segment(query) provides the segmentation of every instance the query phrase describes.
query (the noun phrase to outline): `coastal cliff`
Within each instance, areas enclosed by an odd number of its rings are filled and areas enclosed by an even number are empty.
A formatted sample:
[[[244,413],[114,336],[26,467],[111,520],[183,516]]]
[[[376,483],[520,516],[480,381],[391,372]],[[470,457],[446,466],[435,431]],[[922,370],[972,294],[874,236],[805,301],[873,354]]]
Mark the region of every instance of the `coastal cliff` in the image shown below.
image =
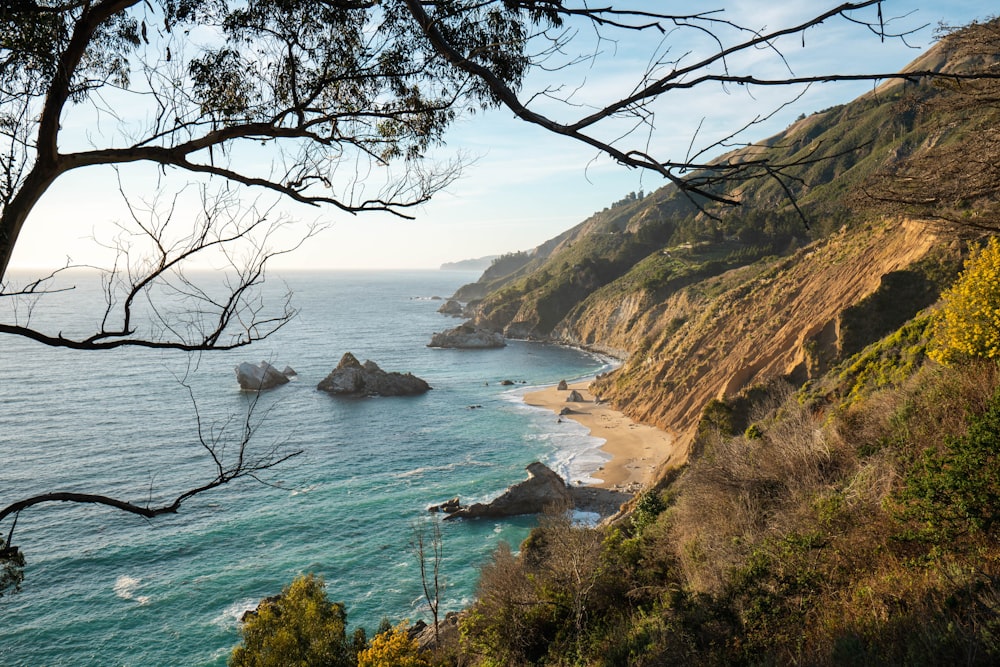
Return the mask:
[[[926,82],[886,85],[849,103],[800,118],[781,134],[718,158],[719,163],[747,162],[765,155],[786,167],[777,176],[732,182],[718,194],[741,204],[735,207],[694,200],[671,185],[646,195],[632,194],[533,250],[509,256],[493,265],[478,282],[462,288],[456,296],[469,303],[476,326],[503,333],[507,338],[543,340],[583,347],[624,359],[623,366],[593,383],[592,391],[635,420],[668,430],[690,445],[704,407],[713,399],[732,398],[753,385],[781,377],[800,385],[893,330],[931,304],[957,272],[963,247],[956,239],[942,237],[928,221],[901,215],[902,208],[886,209],[871,192],[885,174],[912,164],[939,144],[961,134],[952,118],[918,111],[948,93]],[[967,62],[941,44],[924,55],[912,67],[958,72]]]
[[[1000,343],[1000,77],[974,83],[886,85],[850,104],[802,118],[779,136],[719,159],[737,165],[767,151],[780,167],[763,178],[731,182],[718,195],[744,205],[730,208],[688,199],[671,188],[631,195],[532,251],[507,255],[454,296],[477,325],[505,335],[588,347],[618,355],[624,363],[585,387],[566,384],[524,396],[527,403],[570,415],[587,410],[591,424],[607,420],[608,403],[637,420],[674,432],[638,448],[624,467],[649,470],[675,442],[684,444],[637,493],[625,514],[587,528],[563,511],[545,513],[516,552],[502,544],[482,567],[474,602],[421,636],[433,659],[449,665],[882,665],[997,664],[1000,587]],[[918,68],[957,71],[970,56],[1000,65],[1000,19],[958,31],[914,64]],[[533,464],[530,481],[512,486],[495,504],[474,506],[477,515],[531,511],[568,493],[563,480]],[[636,425],[618,422],[603,425],[608,443]],[[436,509],[454,514],[463,509],[456,497]]]
[[[884,85],[850,104],[801,118],[784,133],[719,161],[747,161],[763,150],[785,166],[776,177],[732,184],[718,193],[743,205],[726,210],[709,202],[689,202],[670,188],[620,202],[567,233],[550,253],[531,253],[533,270],[521,269],[475,304],[480,322],[508,333],[615,352],[624,364],[590,384],[590,391],[634,419],[670,430],[688,447],[685,462],[669,461],[617,522],[587,532],[548,516],[522,545],[519,558],[501,551],[484,567],[476,601],[461,622],[462,639],[495,664],[682,665],[814,664],[996,664],[1000,546],[1000,457],[1000,347],[996,346],[1000,296],[1000,85],[997,80],[927,85],[916,80]],[[959,73],[967,62],[1000,63],[1000,20],[958,30],[911,66]],[[548,613],[566,600],[587,614]]]

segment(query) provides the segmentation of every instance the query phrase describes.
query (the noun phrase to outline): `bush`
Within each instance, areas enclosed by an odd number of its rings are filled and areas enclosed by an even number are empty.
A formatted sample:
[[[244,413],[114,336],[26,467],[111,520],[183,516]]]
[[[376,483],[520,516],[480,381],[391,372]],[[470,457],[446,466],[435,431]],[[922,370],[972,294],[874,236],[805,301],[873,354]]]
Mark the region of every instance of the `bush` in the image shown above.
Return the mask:
[[[935,319],[931,349],[928,356],[945,365],[950,365],[959,360],[971,358],[1000,359],[1000,242],[993,236],[986,245],[973,253],[955,284],[942,295],[943,307]]]
[[[255,612],[246,619],[241,628],[243,643],[234,649],[229,661],[230,667],[284,667],[294,666],[352,667],[355,663],[356,648],[346,637],[346,613],[342,604],[328,602],[323,579],[310,574],[297,577],[276,599],[264,601]]]
[[[431,663],[427,660],[426,652],[421,650],[416,639],[409,636],[405,622],[377,635],[373,638],[369,647],[358,654],[358,667],[430,667]]]
[[[656,519],[667,507],[661,494],[656,489],[648,489],[639,496],[634,509],[631,515],[631,520],[635,533],[639,534],[647,527],[653,523]]]
[[[955,534],[971,531],[989,533],[1000,518],[1000,451],[996,448],[1000,438],[1000,391],[996,391],[988,408],[983,414],[968,417],[968,433],[959,437],[946,437],[943,451],[928,449],[907,476],[901,499],[907,508],[906,515],[919,520],[929,536],[950,540]]]

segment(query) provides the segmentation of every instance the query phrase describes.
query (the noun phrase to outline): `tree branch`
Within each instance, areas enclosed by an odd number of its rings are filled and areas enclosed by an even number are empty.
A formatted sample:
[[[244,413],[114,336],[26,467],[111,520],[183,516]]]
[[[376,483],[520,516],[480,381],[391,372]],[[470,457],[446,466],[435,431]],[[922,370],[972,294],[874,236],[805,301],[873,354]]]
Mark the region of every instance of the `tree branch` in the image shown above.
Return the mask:
[[[7,517],[14,517],[14,525],[22,511],[37,505],[53,502],[102,505],[128,513],[148,518],[177,513],[186,500],[244,477],[256,479],[258,475],[300,455],[302,450],[283,451],[283,443],[275,443],[256,456],[250,456],[249,447],[259,426],[267,415],[267,411],[261,418],[254,417],[260,394],[253,396],[248,404],[245,418],[241,423],[234,460],[228,461],[226,455],[226,426],[217,431],[213,429],[211,436],[207,435],[191,387],[181,380],[181,384],[188,389],[194,409],[199,445],[211,458],[216,473],[210,481],[181,492],[168,501],[158,504],[141,504],[102,494],[62,491],[39,494],[14,502],[0,509],[0,526]],[[13,524],[6,540],[8,547],[13,536]]]

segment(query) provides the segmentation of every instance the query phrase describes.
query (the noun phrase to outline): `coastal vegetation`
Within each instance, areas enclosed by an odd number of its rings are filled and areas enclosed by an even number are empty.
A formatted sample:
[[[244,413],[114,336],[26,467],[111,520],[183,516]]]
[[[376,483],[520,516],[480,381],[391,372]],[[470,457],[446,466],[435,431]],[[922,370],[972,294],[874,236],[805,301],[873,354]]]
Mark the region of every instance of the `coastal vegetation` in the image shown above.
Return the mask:
[[[740,188],[750,212],[697,205],[669,188],[611,207],[517,261],[506,281],[492,272],[475,321],[508,333],[627,352],[624,366],[593,383],[591,390],[635,418],[673,429],[688,450],[686,463],[665,469],[614,521],[595,527],[579,526],[560,510],[547,513],[522,545],[502,545],[483,568],[474,602],[457,616],[458,631],[428,643],[427,661],[441,665],[883,665],[996,664],[1000,657],[1000,371],[997,359],[1000,254],[995,187],[981,187],[963,201],[941,195],[938,204],[908,198],[910,183],[936,181],[937,193],[960,192],[969,166],[953,169],[929,156],[993,154],[994,137],[965,129],[998,126],[995,81],[969,88],[908,83],[885,87],[857,101],[803,118],[760,150],[789,152],[800,170],[786,172],[795,203],[781,204],[781,181],[767,180]],[[1000,25],[995,20],[953,33],[915,64],[950,71],[980,57],[996,63]],[[801,151],[825,153],[824,161],[803,160]],[[737,152],[727,160],[749,159],[753,152]]]
[[[950,34],[912,69],[952,82],[941,86],[915,73],[844,105],[803,117],[784,133],[704,165],[666,166],[598,141],[599,148],[631,165],[655,169],[674,183],[656,192],[627,197],[535,250],[499,257],[467,295],[477,313],[474,324],[518,338],[533,338],[622,353],[624,364],[592,384],[592,392],[638,420],[671,429],[687,452],[685,464],[658,470],[655,480],[611,523],[582,526],[554,507],[521,545],[501,545],[483,567],[475,598],[466,609],[439,624],[437,565],[443,547],[435,535],[416,546],[434,628],[419,637],[402,624],[349,632],[345,606],[331,601],[321,578],[304,574],[245,618],[231,665],[524,665],[995,664],[1000,658],[1000,368],[997,364],[1000,252],[997,241],[995,163],[967,190],[968,155],[997,153],[998,85],[990,76],[962,86],[974,65],[994,71],[1000,51],[1000,23],[991,20]],[[174,22],[218,20],[218,28],[260,38],[294,17],[297,31],[284,45],[307,52],[272,65],[289,68],[280,94],[248,76],[238,53],[224,49],[202,54],[189,65],[191,106],[152,135],[183,140],[159,149],[159,162],[246,183],[252,178],[189,162],[191,134],[210,128],[197,150],[217,139],[304,140],[313,165],[329,144],[355,145],[376,164],[417,159],[438,142],[458,106],[505,104],[527,119],[586,141],[578,127],[557,126],[528,112],[513,94],[531,62],[525,48],[528,31],[560,27],[568,15],[560,3],[481,3],[431,20],[426,2],[387,3],[380,57],[387,78],[372,81],[355,48],[366,4],[166,2],[163,14]],[[42,108],[37,127],[4,130],[7,140],[27,152],[9,162],[0,223],[0,271],[31,208],[59,174],[106,158],[149,159],[149,141],[87,154],[31,153],[23,133],[56,142],[63,105],[101,85],[124,87],[126,55],[150,45],[144,21],[120,13],[138,3],[109,1],[55,6],[46,21],[30,27],[33,2],[2,10],[0,19],[13,26],[14,62],[40,57],[39,39],[53,37],[67,62],[49,60],[1,82],[33,91],[24,98]],[[210,215],[196,234],[178,247],[145,230],[161,253],[148,273],[125,285],[123,326],[77,340],[12,325],[1,330],[77,350],[144,344],[188,351],[241,345],[261,334],[252,324],[229,343],[220,342],[241,311],[257,317],[256,301],[223,307],[221,324],[191,340],[158,342],[132,336],[129,303],[193,255],[215,244]],[[12,525],[0,539],[0,594],[21,584],[25,557],[9,542],[20,510],[45,501],[97,502],[149,517],[176,512],[183,499],[285,461],[286,452],[244,457],[253,429],[248,415],[235,469],[226,464],[221,443],[200,441],[215,466],[213,480],[158,508],[91,494],[46,494],[0,507]],[[349,202],[309,193],[324,175],[298,173],[263,185],[284,195],[358,211],[373,207],[398,211],[425,199],[454,175],[396,184],[398,199]],[[83,25],[97,37],[106,58],[91,59],[65,28]],[[257,252],[235,293],[258,286],[268,252]],[[344,99],[340,85],[351,90],[352,104],[318,112],[312,103]],[[316,136],[316,126],[354,125],[353,136]],[[910,186],[933,181],[937,208]],[[603,10],[579,10],[597,26],[609,21]],[[754,49],[768,38],[756,33],[742,48]],[[239,242],[256,227],[222,235]],[[334,61],[350,72],[318,71]],[[457,103],[444,85],[467,92]],[[75,60],[79,81],[64,71]],[[299,91],[306,79],[323,85]],[[698,166],[690,180],[676,174]],[[383,122],[367,124],[374,108]]]
[[[691,150],[692,159],[678,162],[648,154],[652,142],[638,128],[649,127],[661,101],[693,85],[784,85],[858,79],[936,79],[939,71],[859,74],[836,73],[762,80],[732,70],[741,54],[757,55],[766,43],[779,64],[788,62],[773,40],[838,20],[884,39],[905,40],[908,34],[885,24],[879,0],[842,3],[769,33],[720,19],[712,11],[678,14],[611,6],[599,8],[545,0],[422,3],[415,0],[246,2],[241,0],[40,0],[3,3],[0,7],[0,296],[9,306],[0,333],[82,353],[129,347],[200,353],[249,345],[283,327],[295,313],[288,299],[265,304],[261,297],[269,261],[312,237],[318,228],[306,225],[287,243],[288,220],[259,195],[354,214],[375,211],[403,216],[457,179],[462,160],[430,160],[455,120],[481,109],[504,107],[523,121],[593,148],[620,164],[651,171],[688,195],[662,207],[739,204],[739,199],[723,192],[722,184],[772,181],[787,197],[786,164],[766,156],[751,161],[702,163],[699,156],[723,147],[721,140]],[[22,232],[56,183],[103,168],[115,171],[125,223],[100,242],[112,256],[100,270],[106,293],[105,303],[90,314],[90,332],[76,325],[39,328],[19,314],[42,306],[67,267],[14,286],[7,271]],[[12,542],[17,522],[27,508],[49,503],[94,504],[149,518],[178,512],[186,499],[280,465],[295,452],[256,448],[247,438],[232,457],[198,433],[206,475],[178,490],[146,489],[138,503],[110,493],[57,491],[1,500],[0,519],[7,536],[0,556],[5,567],[19,568],[24,556]],[[573,54],[582,35],[594,35],[594,45],[648,34],[690,37],[704,52],[693,65],[677,68],[660,39],[653,39],[647,66],[635,71],[631,92],[581,105],[553,89],[540,96],[521,90],[529,72],[562,70],[592,60],[586,45]],[[582,241],[581,270],[527,276],[521,285],[534,316],[518,329],[527,336],[550,331],[580,298],[621,274],[656,246],[663,231],[650,227],[624,246],[595,234]],[[631,194],[607,211],[616,224],[653,198]],[[207,264],[223,267],[225,287],[206,285],[189,268]],[[984,73],[949,74],[951,81],[974,81]],[[554,102],[570,116],[552,114]],[[758,251],[742,251],[743,262]]]
[[[932,358],[944,364],[951,364],[961,358],[1000,358],[1000,244],[996,237],[991,237],[985,246],[977,250],[966,265],[965,270],[953,286],[942,295],[942,308],[940,316],[936,320],[935,345],[930,353]]]

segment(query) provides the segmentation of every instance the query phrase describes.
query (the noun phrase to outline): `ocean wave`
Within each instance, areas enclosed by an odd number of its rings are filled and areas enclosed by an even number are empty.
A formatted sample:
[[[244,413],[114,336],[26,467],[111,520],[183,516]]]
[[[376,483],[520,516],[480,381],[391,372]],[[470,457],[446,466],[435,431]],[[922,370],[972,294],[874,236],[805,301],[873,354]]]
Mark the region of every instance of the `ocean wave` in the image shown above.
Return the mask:
[[[591,476],[612,459],[610,455],[599,448],[605,441],[596,439],[598,444],[572,450],[561,448],[552,453],[547,465],[564,479],[568,484],[594,484],[601,481]]]
[[[394,474],[392,478],[399,479],[404,479],[421,476],[429,473],[442,472],[450,472],[460,468],[477,467],[486,468],[493,467],[491,463],[469,460],[463,460],[435,466],[423,466],[410,470]]]
[[[151,600],[150,596],[144,595],[135,596],[136,589],[141,585],[141,579],[127,575],[120,575],[116,580],[113,586],[113,591],[118,598],[125,600],[133,600],[142,605],[146,604]]]
[[[597,525],[600,521],[602,517],[599,513],[574,510],[572,513],[572,523],[576,525],[592,527]]]
[[[226,607],[215,617],[210,621],[212,625],[225,629],[229,629],[237,627],[239,621],[246,612],[256,609],[259,603],[258,600],[251,598],[245,598],[231,604]]]

